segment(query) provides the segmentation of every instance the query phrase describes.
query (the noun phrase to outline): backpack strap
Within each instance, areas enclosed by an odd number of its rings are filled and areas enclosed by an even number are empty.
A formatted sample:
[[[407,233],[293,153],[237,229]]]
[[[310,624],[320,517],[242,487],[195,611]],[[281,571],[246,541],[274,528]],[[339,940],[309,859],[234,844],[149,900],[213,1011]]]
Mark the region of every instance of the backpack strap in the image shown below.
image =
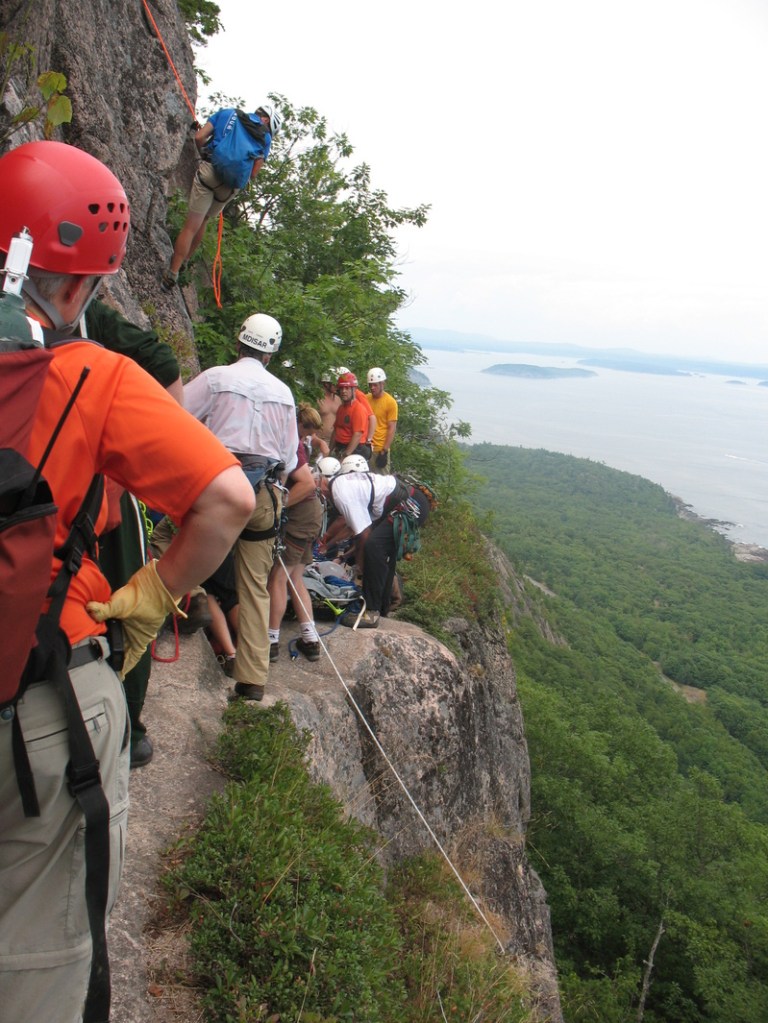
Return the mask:
[[[93,555],[96,540],[95,525],[103,497],[104,479],[98,474],[93,479],[76,515],[65,543],[53,553],[62,560],[62,566],[48,591],[51,602],[47,611],[39,620],[36,632],[37,643],[31,652],[19,686],[17,700],[31,683],[47,679],[58,655],[66,667],[70,656],[69,642],[59,628],[59,621],[70,582],[81,566],[83,554],[87,551]],[[18,716],[15,712],[12,727],[12,740],[15,771],[25,817],[41,816],[32,772]],[[60,634],[64,639],[66,646],[62,653],[60,647]]]
[[[92,955],[88,989],[82,1023],[103,1023],[109,1019],[111,986],[106,931],[110,868],[109,804],[103,789],[100,769],[67,667],[69,645],[62,631],[58,629],[58,637],[50,661],[49,679],[55,686],[63,702],[68,728],[70,760],[67,769],[69,791],[77,801],[85,821],[85,897],[92,943]]]
[[[236,114],[240,123],[250,137],[259,142],[263,143],[268,132],[266,128],[263,124],[254,122],[249,114],[237,108]]]
[[[67,768],[68,788],[77,801],[85,821],[85,897],[92,943],[91,967],[83,1023],[102,1023],[110,1018],[111,987],[106,932],[110,867],[109,804],[102,786],[99,761],[96,757],[68,671],[71,650],[68,639],[59,626],[60,616],[70,583],[79,570],[85,551],[94,554],[96,543],[95,523],[101,506],[104,488],[103,476],[97,475],[93,479],[63,545],[53,553],[62,560],[62,566],[49,590],[51,601],[48,611],[41,617],[37,631],[38,642],[25,672],[21,692],[32,682],[44,679],[54,685],[63,703],[67,724],[70,760]],[[40,812],[30,764],[17,713],[13,722],[13,747],[15,767],[25,816],[39,816]]]

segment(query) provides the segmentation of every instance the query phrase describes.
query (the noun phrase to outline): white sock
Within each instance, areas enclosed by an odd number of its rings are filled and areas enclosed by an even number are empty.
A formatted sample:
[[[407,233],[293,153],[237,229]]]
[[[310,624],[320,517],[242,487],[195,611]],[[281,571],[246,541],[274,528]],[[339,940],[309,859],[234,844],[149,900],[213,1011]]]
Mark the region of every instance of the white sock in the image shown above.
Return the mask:
[[[269,640],[270,644],[277,643],[279,642],[280,633],[280,629],[272,630],[274,629],[268,629]]]
[[[308,642],[318,642],[319,638],[313,621],[300,623],[301,634],[303,639]]]

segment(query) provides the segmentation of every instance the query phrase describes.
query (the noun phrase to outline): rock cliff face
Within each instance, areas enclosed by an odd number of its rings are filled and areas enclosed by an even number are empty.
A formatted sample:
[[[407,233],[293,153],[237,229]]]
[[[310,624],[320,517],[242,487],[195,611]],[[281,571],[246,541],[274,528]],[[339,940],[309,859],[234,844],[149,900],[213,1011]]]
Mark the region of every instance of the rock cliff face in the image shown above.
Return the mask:
[[[329,785],[353,815],[379,832],[385,840],[383,856],[387,863],[436,848],[405,789],[463,875],[472,877],[473,891],[493,917],[511,958],[528,973],[537,999],[539,1019],[561,1019],[546,897],[538,878],[527,862],[524,845],[529,806],[530,767],[514,673],[501,630],[487,630],[458,618],[446,624],[462,649],[458,657],[414,626],[387,620],[376,633],[336,629],[327,644],[338,673],[323,660],[321,669],[297,663],[277,674],[272,692],[290,705],[297,724],[313,733],[310,750],[315,776]],[[349,685],[346,693],[338,677]]]
[[[500,631],[482,631],[477,625],[458,620],[449,624],[462,652],[458,657],[413,627],[387,620],[377,633],[353,633],[340,628],[327,643],[337,668],[409,793],[460,868],[471,869],[473,891],[493,914],[511,956],[529,971],[538,996],[540,1019],[561,1020],[547,907],[543,888],[525,858],[524,837],[529,811],[529,763],[514,674]],[[0,0],[2,25],[16,41],[34,45],[39,69],[65,72],[74,109],[73,121],[60,135],[108,163],[125,186],[132,209],[132,230],[126,267],[109,283],[113,301],[136,322],[146,322],[145,308],[152,306],[170,331],[191,333],[191,324],[179,295],[164,296],[158,280],[172,249],[164,226],[168,193],[188,187],[195,161],[189,134],[191,117],[163,50],[138,0]],[[391,860],[432,847],[430,836],[356,713],[331,664],[324,657],[320,667],[297,663],[275,669],[274,694],[288,701],[298,724],[311,730],[313,768],[358,818],[376,828],[386,840],[384,857]],[[152,0],[151,9],[188,94],[195,100],[195,78],[189,39],[174,0]],[[124,933],[128,952],[116,971],[127,974],[126,989],[138,990],[130,967],[141,939],[141,919],[134,910],[115,930]],[[164,671],[155,670],[148,708],[154,703],[160,747]],[[0,115],[19,111],[23,98],[13,82],[0,107]],[[16,134],[13,145],[40,136],[37,127]],[[207,670],[214,688],[220,684],[208,649]],[[198,662],[184,684],[196,686],[202,669]],[[140,781],[139,792],[152,782],[149,772]],[[503,579],[514,585],[507,565]],[[153,832],[151,811],[147,831]]]
[[[68,76],[67,94],[73,102],[73,123],[64,126],[57,137],[83,148],[105,162],[123,183],[131,205],[132,227],[124,270],[108,282],[114,303],[137,322],[146,322],[145,308],[153,306],[171,331],[191,334],[191,324],[179,295],[165,295],[159,287],[159,275],[170,259],[171,245],[165,226],[168,195],[178,188],[186,191],[196,163],[189,128],[192,118],[162,47],[139,0],[0,0],[0,23],[16,42],[30,43],[35,49],[38,70],[56,70]],[[194,104],[196,93],[192,52],[186,28],[174,0],[151,0],[150,9],[186,91]],[[18,80],[12,82],[3,104],[12,115],[18,112],[22,104]],[[40,127],[34,123],[13,136],[12,146],[41,136]]]

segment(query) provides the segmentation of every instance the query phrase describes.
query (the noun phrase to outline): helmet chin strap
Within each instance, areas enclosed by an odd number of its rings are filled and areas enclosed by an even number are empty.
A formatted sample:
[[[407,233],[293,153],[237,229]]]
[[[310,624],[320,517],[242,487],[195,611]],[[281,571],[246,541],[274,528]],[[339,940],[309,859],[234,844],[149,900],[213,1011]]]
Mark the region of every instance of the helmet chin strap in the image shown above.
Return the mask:
[[[64,337],[71,336],[79,323],[84,316],[88,307],[98,292],[101,282],[101,277],[96,278],[89,295],[82,304],[71,322],[65,322],[63,315],[56,305],[49,299],[43,297],[36,284],[34,277],[30,276],[24,282],[22,290],[24,295],[32,301],[49,319],[56,337]]]

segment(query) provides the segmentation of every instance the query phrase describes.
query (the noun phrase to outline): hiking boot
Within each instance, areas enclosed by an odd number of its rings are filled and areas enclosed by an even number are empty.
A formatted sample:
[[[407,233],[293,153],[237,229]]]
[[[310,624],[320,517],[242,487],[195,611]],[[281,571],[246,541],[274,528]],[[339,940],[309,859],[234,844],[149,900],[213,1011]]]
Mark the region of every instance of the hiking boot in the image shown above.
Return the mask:
[[[301,653],[310,661],[314,662],[320,660],[320,645],[319,641],[307,641],[302,638],[298,638],[296,642],[296,648]]]
[[[237,682],[234,687],[234,691],[235,695],[243,699],[253,701],[260,701],[263,699],[265,688],[263,684],[253,684]]]
[[[219,654],[217,657],[217,661],[225,675],[230,678],[234,676],[235,655],[229,655]]]
[[[366,611],[361,615],[358,623],[358,614],[353,612],[347,611],[339,619],[340,624],[347,627],[354,628],[356,624],[358,629],[374,629],[378,628],[380,616],[378,612]]]
[[[188,606],[181,602],[181,606],[188,617],[184,618],[178,617],[178,631],[182,634],[191,634],[211,624],[212,618],[208,605],[206,593],[199,593],[190,598]]]
[[[145,766],[152,760],[154,751],[153,746],[149,738],[145,734],[134,743],[132,743],[130,753],[130,768],[131,770]]]
[[[275,642],[270,644],[269,657],[269,662],[273,663],[277,661],[279,656],[279,642]]]
[[[162,290],[166,292],[170,292],[175,288],[178,283],[178,273],[173,273],[170,269],[166,269],[163,273],[160,282]]]

